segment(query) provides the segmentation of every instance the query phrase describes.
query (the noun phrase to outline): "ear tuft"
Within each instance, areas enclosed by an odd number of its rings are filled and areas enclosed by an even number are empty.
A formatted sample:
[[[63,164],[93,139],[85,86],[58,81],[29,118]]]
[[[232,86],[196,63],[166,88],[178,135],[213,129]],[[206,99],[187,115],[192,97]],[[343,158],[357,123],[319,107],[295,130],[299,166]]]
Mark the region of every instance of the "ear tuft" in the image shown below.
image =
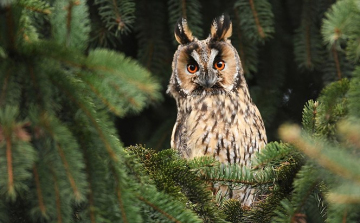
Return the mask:
[[[232,33],[232,23],[229,16],[224,14],[219,17],[215,19],[214,20],[211,26],[210,34],[212,39],[213,39],[217,41],[226,40],[231,37]]]
[[[186,44],[192,42],[194,39],[192,33],[187,24],[187,22],[185,18],[180,18],[177,23],[175,27],[175,32],[174,30],[175,37],[178,43],[181,44]]]

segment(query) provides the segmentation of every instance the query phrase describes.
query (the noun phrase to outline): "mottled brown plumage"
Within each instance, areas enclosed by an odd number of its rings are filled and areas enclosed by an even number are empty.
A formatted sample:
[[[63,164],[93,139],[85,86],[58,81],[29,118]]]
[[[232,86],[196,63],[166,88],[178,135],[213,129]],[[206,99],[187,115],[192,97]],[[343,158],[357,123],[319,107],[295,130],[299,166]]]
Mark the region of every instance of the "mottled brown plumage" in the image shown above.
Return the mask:
[[[267,142],[264,125],[260,114],[257,108],[253,103],[248,90],[239,56],[229,39],[231,35],[232,27],[230,19],[226,16],[221,16],[213,21],[208,39],[200,40],[193,37],[185,19],[181,19],[175,27],[175,36],[180,45],[175,53],[172,66],[173,70],[168,89],[168,93],[174,97],[177,103],[178,115],[172,134],[171,147],[177,149],[183,157],[190,159],[201,156],[212,156],[223,163],[237,164],[251,166],[251,158],[253,154],[263,148]],[[229,197],[240,199],[243,205],[251,205],[254,199],[252,188],[244,187],[237,191],[232,191]]]

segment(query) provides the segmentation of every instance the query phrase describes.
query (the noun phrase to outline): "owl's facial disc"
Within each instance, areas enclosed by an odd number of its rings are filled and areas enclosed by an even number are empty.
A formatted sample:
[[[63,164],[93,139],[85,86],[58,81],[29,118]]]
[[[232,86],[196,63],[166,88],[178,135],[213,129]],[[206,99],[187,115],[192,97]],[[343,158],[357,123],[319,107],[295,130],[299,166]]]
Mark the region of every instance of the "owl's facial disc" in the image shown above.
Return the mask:
[[[221,86],[218,83],[220,79],[218,76],[218,72],[224,69],[225,67],[225,62],[220,58],[218,54],[220,52],[216,49],[211,49],[208,58],[200,58],[200,57],[197,51],[192,51],[191,55],[194,60],[194,62],[197,64],[195,61],[199,61],[199,63],[204,65],[200,67],[199,71],[195,77],[193,78],[193,82],[197,84],[198,88],[202,88],[208,90],[209,90],[214,87],[218,88]],[[202,55],[207,55],[207,53],[202,52]]]

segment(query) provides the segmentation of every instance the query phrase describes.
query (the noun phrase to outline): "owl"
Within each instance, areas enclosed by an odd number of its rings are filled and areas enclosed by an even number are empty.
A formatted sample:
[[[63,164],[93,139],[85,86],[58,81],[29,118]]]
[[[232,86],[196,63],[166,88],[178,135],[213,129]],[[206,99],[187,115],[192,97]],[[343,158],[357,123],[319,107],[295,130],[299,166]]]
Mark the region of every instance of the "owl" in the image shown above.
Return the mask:
[[[238,53],[231,43],[230,39],[232,32],[232,23],[228,16],[223,15],[213,20],[208,38],[200,40],[193,36],[187,24],[186,19],[180,19],[175,26],[175,37],[179,45],[174,55],[172,65],[172,73],[167,92],[175,98],[177,106],[177,118],[171,137],[171,147],[179,151],[182,157],[189,159],[202,156],[212,156],[221,163],[251,166],[251,157],[266,145],[267,139],[264,124],[259,111],[251,99]],[[228,198],[239,199],[244,206],[252,206],[254,199],[254,190],[247,186],[226,191]],[[222,191],[225,189],[220,187],[216,189]]]

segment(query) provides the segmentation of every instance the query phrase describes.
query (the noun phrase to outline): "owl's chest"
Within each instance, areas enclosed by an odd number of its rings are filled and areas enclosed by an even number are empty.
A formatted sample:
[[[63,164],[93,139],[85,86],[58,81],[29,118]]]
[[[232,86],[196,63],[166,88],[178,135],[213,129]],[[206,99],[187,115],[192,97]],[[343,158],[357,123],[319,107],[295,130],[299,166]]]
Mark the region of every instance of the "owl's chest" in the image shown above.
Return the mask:
[[[183,155],[188,158],[192,158],[206,155],[213,156],[221,162],[240,163],[247,164],[247,161],[258,146],[255,140],[260,138],[259,133],[255,128],[253,123],[256,118],[257,109],[248,101],[244,97],[243,99],[233,95],[215,95],[213,96],[204,98],[200,100],[190,100],[184,104],[186,114],[184,119],[182,144],[186,146],[186,154]]]

